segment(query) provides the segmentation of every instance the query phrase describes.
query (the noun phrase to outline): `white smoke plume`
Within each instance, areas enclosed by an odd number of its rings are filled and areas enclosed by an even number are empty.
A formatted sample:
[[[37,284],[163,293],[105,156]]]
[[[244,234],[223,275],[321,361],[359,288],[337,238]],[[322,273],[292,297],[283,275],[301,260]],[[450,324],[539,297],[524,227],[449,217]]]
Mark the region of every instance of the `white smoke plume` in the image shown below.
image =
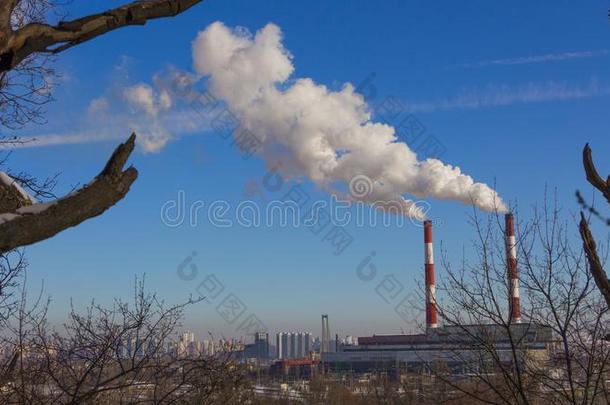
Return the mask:
[[[371,203],[399,205],[403,214],[422,219],[423,213],[407,196],[462,201],[488,211],[505,211],[506,207],[495,191],[485,184],[476,182],[456,167],[435,159],[418,160],[416,154],[404,143],[398,141],[393,127],[371,121],[371,114],[363,97],[355,92],[352,84],[345,84],[340,91],[332,91],[308,78],[290,78],[294,69],[290,53],[283,47],[281,29],[273,24],[268,24],[253,36],[242,30],[233,30],[216,21],[199,34],[193,44],[193,61],[196,72],[209,77],[210,92],[225,102],[230,110],[240,119],[242,125],[256,136],[262,144],[257,152],[271,164],[281,160],[280,172],[287,177],[306,176],[318,186],[341,195],[339,185],[355,186],[351,198]],[[370,179],[371,185],[355,184],[355,179]]]

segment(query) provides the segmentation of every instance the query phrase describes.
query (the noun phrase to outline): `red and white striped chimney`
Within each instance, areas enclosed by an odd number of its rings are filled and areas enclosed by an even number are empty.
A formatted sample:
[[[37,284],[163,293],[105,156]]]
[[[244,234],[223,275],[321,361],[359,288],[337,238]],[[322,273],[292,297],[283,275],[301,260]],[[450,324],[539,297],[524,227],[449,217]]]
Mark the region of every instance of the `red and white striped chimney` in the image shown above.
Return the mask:
[[[519,288],[519,280],[517,264],[516,243],[514,225],[514,218],[512,213],[505,214],[505,237],[508,275],[509,285],[509,300],[511,320],[514,323],[521,323],[521,314]]]
[[[436,298],[435,285],[434,262],[432,234],[432,221],[426,220],[424,223],[424,234],[425,256],[425,281],[426,289],[425,293],[426,297],[426,325],[427,329],[436,328],[438,327],[437,321]]]

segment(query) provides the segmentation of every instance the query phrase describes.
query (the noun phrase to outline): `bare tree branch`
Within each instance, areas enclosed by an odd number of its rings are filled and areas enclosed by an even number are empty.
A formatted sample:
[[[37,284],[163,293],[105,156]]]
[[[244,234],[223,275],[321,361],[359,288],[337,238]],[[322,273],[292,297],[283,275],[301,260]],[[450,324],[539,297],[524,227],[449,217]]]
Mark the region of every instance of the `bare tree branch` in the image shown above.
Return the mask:
[[[591,273],[598,288],[601,292],[610,308],[610,281],[607,276],[597,252],[596,243],[588,226],[588,224],[583,213],[581,211],[581,219],[579,227],[584,249],[589,263],[589,268]]]
[[[603,180],[597,171],[593,162],[592,157],[592,152],[590,147],[587,142],[583,150],[583,164],[587,179],[591,185],[592,185],[601,192],[610,204],[610,176],[608,176],[607,180]]]
[[[605,299],[610,309],[610,281],[607,276],[597,252],[596,244],[583,213],[581,211],[581,219],[579,227],[584,249],[589,263],[589,268],[593,276],[595,282]],[[593,162],[591,148],[587,142],[583,150],[583,164],[587,180],[592,185],[602,193],[610,205],[610,175],[607,180],[603,180],[599,174]]]
[[[128,192],[132,183],[136,180],[138,173],[134,167],[130,167],[123,171],[123,167],[134,148],[136,135],[132,134],[126,142],[118,146],[110,158],[102,172],[89,183],[75,192],[53,202],[44,204],[25,205],[9,213],[9,219],[5,213],[5,221],[0,220],[0,253],[9,251],[17,247],[28,245],[47,239],[68,228],[75,226],[88,219],[99,215],[122,199]]]
[[[151,0],[149,1],[136,1],[120,7],[67,22],[61,22],[55,26],[39,23],[31,23],[13,32],[10,27],[6,29],[6,8],[10,6],[11,1],[5,1],[0,12],[0,17],[4,17],[5,21],[0,23],[0,33],[8,37],[0,41],[0,72],[8,71],[15,67],[29,56],[35,53],[58,53],[84,42],[119,28],[132,25],[143,25],[149,20],[177,15],[188,9],[202,0]]]
[[[11,15],[17,4],[19,0],[4,0],[0,5],[0,34],[5,37],[4,39],[8,38],[11,30]],[[0,41],[2,41],[2,38],[0,38]]]

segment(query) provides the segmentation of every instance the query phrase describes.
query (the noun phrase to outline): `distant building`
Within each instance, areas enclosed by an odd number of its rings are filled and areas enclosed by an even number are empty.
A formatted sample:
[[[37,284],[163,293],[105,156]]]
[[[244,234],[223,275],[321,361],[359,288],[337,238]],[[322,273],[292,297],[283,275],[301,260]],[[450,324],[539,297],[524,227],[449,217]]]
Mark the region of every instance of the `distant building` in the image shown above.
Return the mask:
[[[193,332],[189,330],[183,332],[181,339],[181,341],[182,341],[188,344],[189,343],[191,343],[195,341],[195,336]]]
[[[187,357],[191,358],[195,357],[199,354],[197,345],[195,341],[195,336],[193,332],[188,330],[183,332],[177,344],[177,353],[179,357]]]
[[[356,337],[349,335],[347,335],[343,340],[343,345],[348,346],[352,346],[357,345],[358,342]]]
[[[308,357],[312,349],[311,345],[312,341],[312,336],[311,334],[307,332],[302,334],[303,349],[301,353],[301,358]]]
[[[276,335],[277,357],[280,359],[285,359],[289,358],[290,350],[289,346],[290,344],[289,338],[289,334],[281,332]]]
[[[289,358],[293,359],[297,358],[297,344],[298,346],[297,338],[297,334],[295,333],[289,333],[289,342],[290,340],[289,348],[290,346],[289,353]]]
[[[359,337],[357,346],[344,346],[340,352],[321,353],[321,359],[324,370],[336,372],[366,373],[376,371],[383,371],[396,376],[402,371],[413,372],[427,371],[432,364],[443,363],[456,375],[467,373],[472,366],[472,361],[480,361],[482,352],[476,345],[482,335],[492,344],[503,362],[510,363],[512,358],[510,344],[506,331],[496,325],[467,325],[465,326],[451,326],[439,327],[424,334],[406,335],[376,335],[369,337]],[[549,358],[555,342],[550,328],[532,324],[523,323],[512,325],[511,334],[522,342],[520,349],[528,354],[527,358],[542,360]]]
[[[281,332],[276,335],[277,358],[282,359],[300,359],[307,358],[312,348],[312,335],[308,332]]]
[[[268,333],[264,332],[257,332],[254,337],[254,343],[246,345],[244,350],[244,354],[246,358],[255,358],[261,360],[265,360],[270,358],[270,352],[269,337]]]
[[[319,361],[308,359],[285,359],[283,360],[275,361],[270,367],[269,371],[272,376],[292,380],[310,379],[316,372],[319,368]]]
[[[214,341],[212,340],[203,340],[202,344],[203,348],[203,353],[208,356],[212,356],[215,354],[214,345]]]
[[[270,358],[270,353],[269,334],[265,332],[259,332],[255,334],[255,345],[257,352],[259,358],[266,359]]]

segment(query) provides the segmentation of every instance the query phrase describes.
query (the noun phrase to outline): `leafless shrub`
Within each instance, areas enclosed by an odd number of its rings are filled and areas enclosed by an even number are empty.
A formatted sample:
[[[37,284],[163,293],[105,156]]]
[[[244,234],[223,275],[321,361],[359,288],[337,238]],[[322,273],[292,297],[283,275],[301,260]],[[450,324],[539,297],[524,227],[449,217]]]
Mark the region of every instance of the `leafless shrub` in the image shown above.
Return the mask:
[[[68,403],[75,404],[124,403],[168,404],[177,403],[207,404],[236,401],[243,393],[245,378],[243,371],[228,353],[212,356],[199,355],[191,358],[167,349],[180,324],[186,306],[195,304],[200,300],[191,300],[177,306],[168,306],[157,298],[155,294],[147,293],[142,282],[136,282],[132,303],[117,299],[109,308],[93,302],[81,313],[72,308],[67,321],[60,330],[51,327],[47,321],[48,302],[39,297],[28,307],[25,288],[11,318],[5,322],[2,346],[5,354],[0,385],[0,404],[37,404]]]

